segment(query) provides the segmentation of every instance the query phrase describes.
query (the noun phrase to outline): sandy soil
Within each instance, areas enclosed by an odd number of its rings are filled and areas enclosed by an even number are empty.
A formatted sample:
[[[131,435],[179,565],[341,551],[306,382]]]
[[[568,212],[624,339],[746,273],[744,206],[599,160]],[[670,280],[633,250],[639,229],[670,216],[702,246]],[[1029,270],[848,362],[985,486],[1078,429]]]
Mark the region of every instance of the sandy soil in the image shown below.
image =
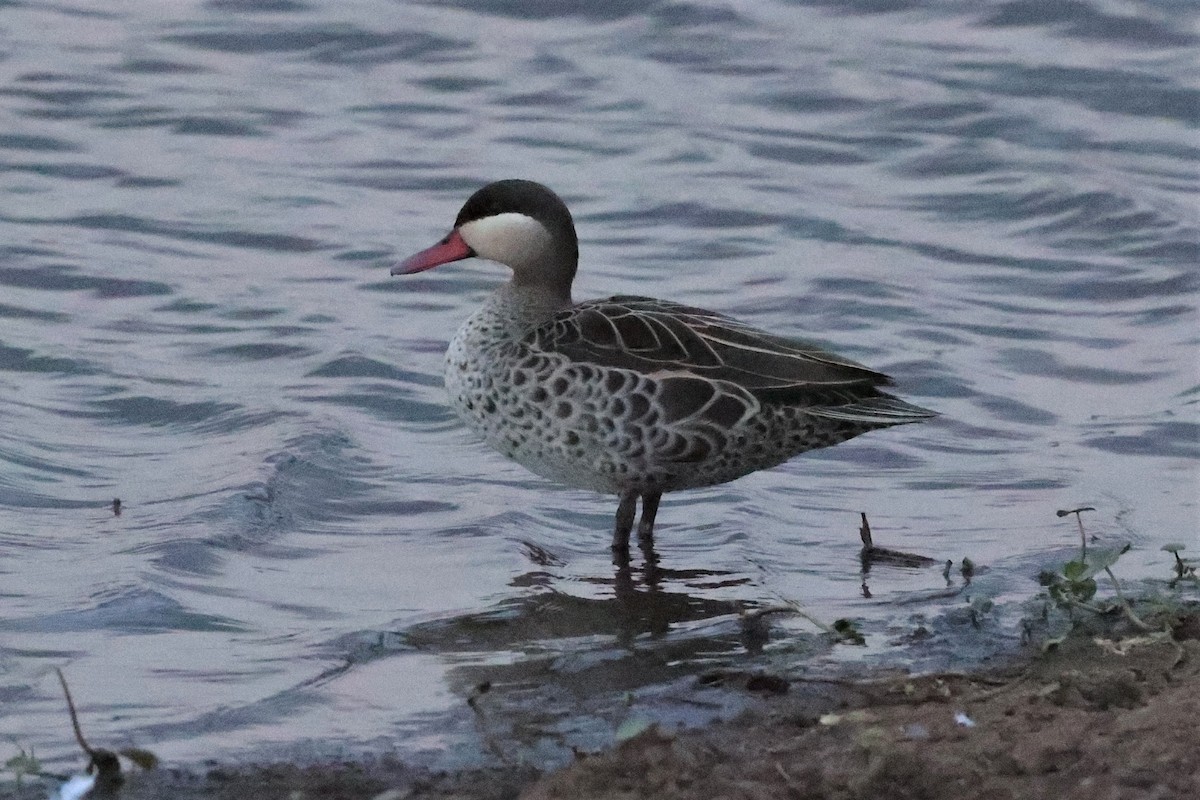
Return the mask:
[[[865,681],[825,682],[820,693],[791,691],[786,681],[755,676],[725,676],[751,690],[775,693],[771,710],[682,735],[648,730],[605,753],[579,757],[573,765],[547,776],[524,766],[438,775],[419,774],[390,759],[337,764],[215,767],[202,774],[161,769],[129,775],[117,796],[125,799],[217,800],[251,798],[301,800],[405,800],[421,798],[472,800],[583,798],[606,800],[697,798],[852,800],[871,798],[1082,798],[1197,798],[1200,790],[1200,611],[1170,616],[1172,635],[1078,634],[1045,653],[1032,646],[1024,663],[998,674],[885,676]],[[46,784],[16,790],[0,783],[0,797],[46,798]]]

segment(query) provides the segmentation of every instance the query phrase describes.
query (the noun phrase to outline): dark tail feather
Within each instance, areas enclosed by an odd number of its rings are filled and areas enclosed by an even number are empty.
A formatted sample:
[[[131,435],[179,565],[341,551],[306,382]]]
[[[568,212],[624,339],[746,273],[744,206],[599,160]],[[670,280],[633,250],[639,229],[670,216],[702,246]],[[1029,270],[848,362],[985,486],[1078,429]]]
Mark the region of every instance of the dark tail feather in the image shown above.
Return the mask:
[[[890,395],[880,394],[879,396],[841,405],[823,406],[806,408],[805,412],[811,415],[834,420],[863,423],[883,427],[924,421],[936,417],[937,413],[906,402]]]

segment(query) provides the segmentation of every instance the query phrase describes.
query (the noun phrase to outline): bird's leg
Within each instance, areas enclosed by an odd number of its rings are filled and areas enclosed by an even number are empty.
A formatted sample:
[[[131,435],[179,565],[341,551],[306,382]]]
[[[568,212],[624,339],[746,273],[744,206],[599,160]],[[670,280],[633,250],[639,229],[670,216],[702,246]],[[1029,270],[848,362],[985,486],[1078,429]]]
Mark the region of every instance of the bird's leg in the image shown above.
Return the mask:
[[[612,549],[615,558],[628,560],[629,548],[629,537],[634,525],[638,495],[635,490],[629,489],[621,493],[619,505],[615,519],[612,543]]]
[[[662,492],[650,492],[642,495],[642,508],[641,517],[638,524],[638,538],[642,543],[653,544],[653,529]]]
[[[639,545],[644,561],[644,574],[647,585],[652,588],[657,587],[659,579],[658,565],[658,557],[654,549],[653,538],[653,528],[658,507],[662,492],[653,492],[642,495],[642,511],[638,526],[638,537]]]

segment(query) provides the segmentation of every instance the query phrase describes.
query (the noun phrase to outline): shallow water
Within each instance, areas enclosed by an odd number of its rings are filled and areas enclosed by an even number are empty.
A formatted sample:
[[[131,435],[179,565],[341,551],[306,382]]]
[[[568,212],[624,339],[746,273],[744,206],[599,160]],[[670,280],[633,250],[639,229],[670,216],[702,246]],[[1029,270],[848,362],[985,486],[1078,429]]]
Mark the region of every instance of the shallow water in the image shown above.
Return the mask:
[[[1197,7],[1191,2],[681,2],[556,0],[126,3],[113,10],[70,1],[6,3],[0,40],[0,388],[0,737],[14,737],[53,766],[77,762],[53,667],[65,667],[93,743],[148,746],[168,761],[397,749],[451,765],[508,756],[546,760],[605,741],[627,714],[694,723],[741,708],[740,693],[692,689],[691,677],[710,668],[821,671],[888,659],[918,666],[978,661],[1014,639],[1015,601],[1034,593],[1037,568],[1069,555],[1077,531],[1054,510],[1092,504],[1088,528],[1104,540],[1133,542],[1118,571],[1126,578],[1168,575],[1167,541],[1198,545],[1198,162]],[[583,253],[577,296],[642,293],[714,308],[781,333],[812,338],[895,376],[900,394],[943,415],[934,422],[879,432],[724,486],[667,497],[659,518],[660,576],[614,574],[606,548],[615,500],[551,486],[482,448],[450,415],[441,391],[441,350],[502,273],[495,265],[468,261],[408,279],[388,278],[390,264],[442,236],[466,195],[490,179],[520,176],[549,183],[575,211]],[[858,511],[869,513],[878,543],[987,568],[970,592],[945,597],[941,571],[876,566],[864,582],[858,559]],[[768,643],[745,635],[739,611],[794,602],[818,619],[857,618],[869,647],[831,647],[802,620],[773,615]],[[973,593],[999,603],[980,630],[961,621]],[[918,651],[898,645],[918,624],[935,633]],[[481,681],[493,684],[476,717],[463,702]]]

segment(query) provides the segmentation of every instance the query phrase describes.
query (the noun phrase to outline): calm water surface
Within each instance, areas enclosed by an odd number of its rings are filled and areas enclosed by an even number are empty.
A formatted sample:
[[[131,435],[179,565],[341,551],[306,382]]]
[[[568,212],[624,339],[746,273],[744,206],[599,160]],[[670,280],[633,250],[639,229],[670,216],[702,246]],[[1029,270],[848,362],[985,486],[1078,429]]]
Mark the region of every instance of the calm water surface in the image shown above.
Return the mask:
[[[1192,2],[745,1],[429,0],[425,2],[24,2],[0,6],[0,730],[59,767],[78,762],[52,667],[65,667],[93,742],[149,746],[172,763],[284,753],[438,752],[455,764],[494,758],[494,736],[544,761],[604,741],[629,712],[689,723],[738,709],[740,694],[690,688],[703,669],[830,670],[883,659],[942,666],[1008,646],[1039,567],[1069,555],[1076,531],[1055,509],[1093,504],[1089,527],[1106,541],[1131,540],[1123,577],[1166,576],[1166,541],[1197,545],[1198,443],[1198,7]],[[575,210],[583,251],[578,297],[640,292],[713,308],[781,333],[812,338],[896,376],[901,394],[944,415],[932,423],[880,432],[725,486],[668,497],[658,523],[662,575],[615,575],[606,551],[614,499],[551,486],[483,448],[449,414],[441,385],[441,352],[457,326],[504,275],[496,265],[470,261],[404,280],[386,275],[391,263],[443,236],[465,196],[490,179],[520,176],[551,184]],[[872,569],[865,598],[858,559],[857,512],[868,511],[880,543],[987,568],[972,590],[998,602],[980,630],[954,621],[972,594],[934,597],[947,586],[938,570]],[[819,619],[858,618],[869,646],[832,648],[801,619],[774,616],[767,644],[743,636],[739,611],[795,602]],[[463,701],[482,680],[494,682],[481,723]],[[921,649],[898,646],[919,623],[935,632]]]

